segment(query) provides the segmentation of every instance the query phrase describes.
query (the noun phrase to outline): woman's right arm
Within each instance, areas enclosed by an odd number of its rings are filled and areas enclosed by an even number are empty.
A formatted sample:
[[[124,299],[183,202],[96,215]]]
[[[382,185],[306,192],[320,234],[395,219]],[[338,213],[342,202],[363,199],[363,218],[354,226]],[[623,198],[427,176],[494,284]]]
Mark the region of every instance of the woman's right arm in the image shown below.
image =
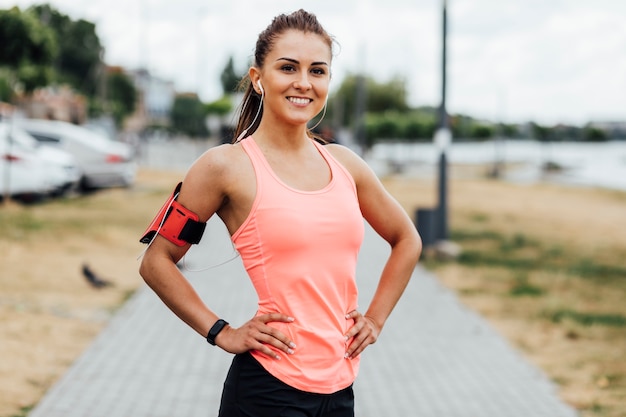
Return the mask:
[[[190,244],[179,247],[158,234],[143,256],[139,272],[146,283],[172,311],[176,315],[202,336],[206,337],[211,327],[220,317],[206,306],[193,287],[175,265],[188,251]],[[232,204],[229,198],[233,181],[229,173],[236,159],[235,150],[232,146],[227,145],[209,150],[194,163],[185,177],[177,201],[183,206],[197,214],[200,221],[206,221],[226,204]],[[227,326],[221,331],[215,340],[218,346],[231,353],[240,353],[253,349],[258,350],[272,357],[278,356],[267,346],[271,345],[290,354],[293,347],[291,340],[267,324],[273,321],[290,322],[292,319],[282,314],[276,313],[269,315],[256,317],[237,329]]]

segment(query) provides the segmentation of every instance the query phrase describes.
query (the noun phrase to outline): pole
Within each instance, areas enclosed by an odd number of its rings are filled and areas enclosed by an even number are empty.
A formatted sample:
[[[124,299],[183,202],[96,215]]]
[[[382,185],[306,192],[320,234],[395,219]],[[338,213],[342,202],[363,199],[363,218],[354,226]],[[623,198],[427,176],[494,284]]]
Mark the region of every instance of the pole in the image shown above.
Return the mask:
[[[436,233],[438,240],[446,240],[449,238],[447,201],[447,166],[446,149],[449,145],[452,139],[449,127],[448,116],[446,108],[447,57],[447,0],[443,0],[442,27],[442,60],[441,75],[442,79],[441,104],[439,110],[439,124],[438,129],[435,135],[435,144],[439,147],[440,151],[438,178],[438,203],[436,221],[437,222]]]

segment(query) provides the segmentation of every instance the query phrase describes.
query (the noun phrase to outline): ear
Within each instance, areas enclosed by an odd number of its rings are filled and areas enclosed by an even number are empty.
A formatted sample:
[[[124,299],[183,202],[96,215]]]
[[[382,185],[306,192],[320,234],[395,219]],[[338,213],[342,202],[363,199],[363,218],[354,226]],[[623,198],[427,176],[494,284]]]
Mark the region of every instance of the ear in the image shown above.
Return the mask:
[[[248,74],[252,84],[252,88],[259,94],[261,94],[261,91],[259,87],[260,77],[260,72],[258,68],[254,67],[250,67]]]

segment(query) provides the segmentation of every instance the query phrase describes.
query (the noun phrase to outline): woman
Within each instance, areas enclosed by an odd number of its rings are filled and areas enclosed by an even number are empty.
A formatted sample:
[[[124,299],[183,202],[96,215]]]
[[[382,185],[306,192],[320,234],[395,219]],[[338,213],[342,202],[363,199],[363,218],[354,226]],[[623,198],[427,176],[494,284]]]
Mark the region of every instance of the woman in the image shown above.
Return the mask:
[[[290,416],[295,415],[354,416],[352,385],[357,373],[360,355],[367,346],[376,342],[385,322],[405,288],[420,254],[421,242],[413,224],[400,206],[385,190],[371,169],[353,152],[337,144],[319,145],[307,128],[307,123],[323,110],[328,96],[333,41],[312,14],[300,10],[289,15],[279,15],[259,36],[238,125],[235,143],[212,147],[196,161],[187,173],[176,202],[204,222],[216,213],[226,225],[260,299],[256,316],[238,328],[231,326],[205,305],[175,265],[191,246],[185,242],[177,244],[161,236],[156,237],[144,255],[140,270],[142,277],[172,311],[211,343],[236,355],[224,385],[219,416]],[[357,294],[355,279],[356,258],[363,238],[363,218],[391,245],[391,251],[374,297],[365,315],[356,310]]]

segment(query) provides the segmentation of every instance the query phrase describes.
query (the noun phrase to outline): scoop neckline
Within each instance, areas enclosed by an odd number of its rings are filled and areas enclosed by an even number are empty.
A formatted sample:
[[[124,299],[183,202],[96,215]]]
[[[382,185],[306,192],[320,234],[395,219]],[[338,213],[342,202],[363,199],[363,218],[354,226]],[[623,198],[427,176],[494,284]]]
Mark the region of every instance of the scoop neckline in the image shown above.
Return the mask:
[[[302,194],[318,194],[323,193],[332,188],[335,182],[335,171],[326,153],[322,151],[321,146],[312,139],[311,140],[318,152],[324,160],[330,171],[331,178],[325,186],[316,190],[304,190],[293,187],[282,180],[275,172],[266,158],[253,136],[250,136],[249,139],[253,139],[251,140],[259,154],[262,162],[271,175],[281,186],[294,192]]]

